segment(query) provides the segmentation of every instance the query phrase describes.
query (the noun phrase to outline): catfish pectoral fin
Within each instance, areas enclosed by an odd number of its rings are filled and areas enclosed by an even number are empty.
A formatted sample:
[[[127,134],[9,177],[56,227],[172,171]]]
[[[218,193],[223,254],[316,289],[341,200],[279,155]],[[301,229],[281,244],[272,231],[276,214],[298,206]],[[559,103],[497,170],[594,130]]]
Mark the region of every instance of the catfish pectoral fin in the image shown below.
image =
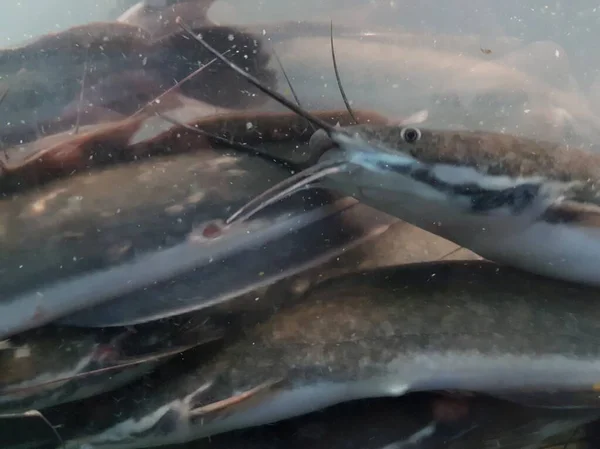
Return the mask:
[[[200,418],[206,422],[207,418],[211,421],[213,416],[221,418],[228,416],[249,408],[265,400],[265,398],[271,397],[277,394],[283,386],[285,379],[280,378],[267,381],[255,387],[222,400],[194,408],[190,410],[190,419]]]

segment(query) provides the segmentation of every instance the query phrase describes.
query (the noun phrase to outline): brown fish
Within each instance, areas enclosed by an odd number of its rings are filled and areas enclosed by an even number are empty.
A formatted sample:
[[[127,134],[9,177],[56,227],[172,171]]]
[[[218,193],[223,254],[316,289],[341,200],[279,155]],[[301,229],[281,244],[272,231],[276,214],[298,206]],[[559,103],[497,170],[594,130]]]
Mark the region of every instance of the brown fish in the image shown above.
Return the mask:
[[[0,50],[0,74],[2,78],[2,89],[11,89],[0,109],[4,125],[0,133],[5,144],[23,143],[35,138],[41,129],[61,131],[75,125],[71,120],[73,105],[79,103],[83,78],[85,82],[82,103],[90,107],[110,109],[121,114],[131,113],[202,66],[214,59],[178,31],[154,40],[144,29],[121,23],[90,23],[38,38],[34,41],[20,47]],[[261,104],[265,99],[252,89],[237,89],[240,79],[216,64],[211,66],[180,86],[179,90],[182,94],[217,106],[240,109]],[[232,52],[232,57],[269,85],[275,82],[273,73],[266,67],[270,56],[262,50],[263,44],[252,35],[233,28],[207,25],[197,29],[223,51],[230,51],[234,48],[242,50]]]
[[[597,414],[598,350],[592,337],[597,333],[598,305],[594,289],[553,281],[483,262],[448,262],[408,265],[359,273],[332,279],[310,290],[257,326],[248,326],[245,334],[199,366],[190,363],[185,374],[175,379],[160,376],[135,389],[112,395],[107,407],[118,408],[120,414],[104,411],[96,417],[86,416],[67,448],[89,443],[98,448],[131,449],[183,442],[294,417],[345,401],[386,396],[401,396],[412,391],[445,390],[479,392],[531,403],[530,393],[537,393],[540,399],[563,399],[551,405],[562,407],[592,406],[592,415]]]

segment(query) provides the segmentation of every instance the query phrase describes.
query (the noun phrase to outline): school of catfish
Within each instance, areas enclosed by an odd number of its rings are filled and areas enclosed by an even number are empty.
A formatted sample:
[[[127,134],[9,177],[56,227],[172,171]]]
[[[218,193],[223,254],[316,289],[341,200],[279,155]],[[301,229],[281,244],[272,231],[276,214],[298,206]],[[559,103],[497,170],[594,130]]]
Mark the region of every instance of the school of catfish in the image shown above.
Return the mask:
[[[561,58],[552,62],[552,77],[527,57],[549,62],[558,50],[554,43],[500,38],[484,49],[476,36],[444,36],[434,47],[426,35],[318,21],[241,25],[212,22],[209,9],[221,0],[147,0],[125,7],[116,21],[82,24],[0,51],[0,273],[0,445],[7,449],[247,448],[396,449],[407,445],[418,448],[539,448],[554,444],[588,445],[599,418],[600,339],[600,243],[599,154],[594,144],[600,134],[600,119]]]

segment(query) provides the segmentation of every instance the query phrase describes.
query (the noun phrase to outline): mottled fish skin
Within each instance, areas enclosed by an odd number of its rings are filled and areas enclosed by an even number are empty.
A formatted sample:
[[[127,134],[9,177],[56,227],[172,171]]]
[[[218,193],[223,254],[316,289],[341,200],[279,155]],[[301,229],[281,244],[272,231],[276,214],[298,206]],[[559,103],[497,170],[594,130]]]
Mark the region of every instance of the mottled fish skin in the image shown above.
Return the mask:
[[[439,390],[463,390],[502,395],[518,402],[520,392],[587,391],[596,398],[593,385],[597,383],[600,351],[595,343],[600,315],[596,290],[541,278],[484,262],[457,262],[407,265],[333,279],[311,290],[292,307],[278,311],[271,319],[248,330],[244,337],[227,347],[199,369],[157,387],[147,384],[138,391],[112,397],[120,416],[104,411],[101,419],[91,418],[66,447],[77,448],[85,442],[97,449],[131,449],[184,442],[241,428],[273,422],[307,413],[348,400],[386,396],[400,396],[410,391]],[[560,406],[577,407],[580,403],[567,401]]]
[[[555,278],[600,286],[600,196],[598,191],[600,176],[600,155],[580,149],[498,133],[467,131],[460,132],[392,126],[367,125],[345,128],[355,141],[350,146],[326,152],[324,158],[342,158],[354,165],[351,171],[331,176],[324,184],[359,200],[463,246],[490,260]],[[311,142],[314,148],[332,149],[331,140],[318,130]],[[407,132],[417,138],[406,140]]]
[[[346,127],[349,132],[356,133],[369,142],[380,143],[391,150],[414,157],[424,164],[439,164],[458,165],[475,169],[483,175],[498,176],[506,176],[514,178],[539,176],[551,180],[565,182],[576,181],[597,182],[600,177],[600,155],[573,147],[568,147],[555,143],[519,137],[509,134],[480,131],[457,131],[439,130],[415,127],[422,134],[419,139],[409,144],[402,135],[404,127],[384,125],[359,125]]]

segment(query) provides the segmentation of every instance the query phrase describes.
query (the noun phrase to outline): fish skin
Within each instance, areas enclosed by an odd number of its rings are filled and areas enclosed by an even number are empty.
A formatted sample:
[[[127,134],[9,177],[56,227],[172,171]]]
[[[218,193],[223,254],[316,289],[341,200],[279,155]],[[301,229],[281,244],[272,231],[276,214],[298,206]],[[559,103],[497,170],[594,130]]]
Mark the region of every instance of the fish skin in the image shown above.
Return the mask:
[[[216,354],[214,358],[172,382],[155,387],[148,383],[135,392],[112,397],[121,412],[120,417],[104,411],[101,419],[85,418],[90,427],[78,429],[79,436],[68,439],[67,448],[76,448],[85,443],[99,449],[130,449],[178,443],[297,416],[345,401],[384,396],[401,396],[410,391],[461,390],[502,395],[518,403],[521,393],[565,391],[565,400],[559,407],[589,406],[597,395],[592,388],[598,379],[599,351],[594,343],[600,311],[595,300],[597,292],[593,289],[545,279],[485,262],[447,262],[409,265],[376,270],[331,279],[312,289],[262,323],[248,328],[241,337]],[[590,393],[584,403],[576,394],[570,402],[569,391]]]
[[[35,327],[99,303],[150,285],[159,280],[166,281],[176,275],[184,275],[195,267],[206,265],[211,253],[236,255],[234,239],[222,239],[202,253],[192,237],[208,221],[225,217],[230,208],[238,207],[273,183],[289,176],[287,170],[269,161],[239,153],[208,148],[202,136],[181,137],[169,140],[170,148],[190,153],[119,165],[83,173],[50,183],[37,190],[25,192],[0,202],[0,238],[3,299],[0,303],[6,321],[0,324],[0,338]],[[341,197],[322,191],[298,197],[261,218],[271,220],[283,218],[291,211],[320,210],[336,224],[325,228],[332,231],[344,222],[348,234],[337,234],[333,249],[342,251],[356,238],[377,234],[396,219],[380,213],[355,214],[351,205],[344,206],[352,217],[338,223],[334,213],[343,207],[331,204]],[[330,248],[326,245],[305,245],[316,254],[305,253],[289,268],[302,268],[296,262],[311,263],[325,255]],[[283,146],[294,140],[295,131],[279,138]],[[315,221],[311,238],[325,239]],[[155,304],[164,308],[166,293],[162,291]],[[257,281],[248,274],[243,289]],[[302,224],[291,217],[290,227]],[[268,272],[259,282],[269,281]],[[270,238],[266,230],[260,238]],[[289,261],[284,258],[280,270]],[[74,317],[70,324],[78,324]],[[167,286],[159,283],[156,288]],[[357,205],[357,211],[365,206]]]
[[[293,275],[349,251],[355,246],[378,235],[397,219],[375,211],[350,199],[341,199],[315,190],[304,197],[307,202],[303,212],[284,220],[276,207],[260,226],[268,231],[248,235],[248,239],[231,236],[231,245],[236,245],[235,253],[218,264],[212,264],[192,272],[187,272],[171,279],[169,283],[159,283],[145,289],[121,296],[100,306],[93,307],[59,320],[63,324],[81,326],[126,326],[185,312],[202,304],[201,308],[214,306],[245,292],[251,285],[255,288],[270,284],[277,279]],[[194,124],[209,132],[234,136],[241,142],[251,145],[271,146],[266,153],[288,160],[292,168],[304,164],[303,156],[310,133],[305,123],[293,114],[259,114],[249,117],[241,112],[198,121]],[[155,138],[131,147],[131,152],[135,154],[147,152],[148,148],[172,148],[187,145],[190,132],[175,126]],[[318,111],[318,115],[328,120],[347,123],[349,115],[346,111]],[[235,288],[222,288],[230,284],[228,272],[241,265],[254,267],[251,271],[238,271]],[[357,116],[371,122],[381,122],[384,118],[365,111],[356,111]],[[257,239],[266,239],[260,251],[256,251]],[[267,174],[266,169],[260,169],[260,173]],[[176,300],[171,297],[177,291]],[[272,177],[268,182],[277,181]],[[170,178],[166,174],[164,182]],[[175,281],[178,287],[173,290]],[[197,136],[193,135],[192,144]],[[296,143],[290,146],[290,140]]]
[[[568,146],[558,150],[550,144],[539,146],[537,141],[510,136],[503,141],[500,133],[462,132],[447,131],[442,135],[451,137],[450,142],[436,141],[441,132],[426,133],[425,140],[419,129],[387,125],[365,125],[352,129],[334,127],[317,119],[306,110],[277,94],[197,36],[181,21],[182,26],[188,35],[250,83],[267,94],[274,101],[303,117],[320,128],[311,139],[310,148],[320,156],[320,162],[294,178],[294,183],[284,182],[274,187],[267,195],[258,197],[232,216],[231,220],[250,216],[265,206],[305,187],[307,182],[329,178],[330,182],[320,182],[325,186],[354,197],[374,207],[455,242],[490,260],[560,279],[600,286],[599,265],[600,235],[596,217],[598,197],[596,184],[599,155],[589,153],[583,161],[577,159],[586,155],[583,150],[571,152]],[[499,164],[489,158],[488,143],[481,136],[492,136],[492,144],[499,143],[500,151],[494,148],[491,153],[506,153]],[[435,155],[436,162],[423,161],[421,142]],[[532,160],[545,164],[538,170],[531,165]],[[438,161],[441,152],[449,161]],[[513,165],[517,167],[518,177],[513,177]],[[405,138],[404,133],[409,131],[413,137]]]
[[[267,426],[263,426],[217,435],[205,440],[197,440],[184,445],[164,446],[164,449],[201,449],[205,447],[237,449],[373,449],[409,447],[414,449],[455,448],[494,448],[539,447],[549,437],[557,438],[564,432],[564,439],[569,439],[572,434],[571,430],[582,423],[589,422],[598,412],[590,410],[571,412],[524,407],[504,401],[478,396],[444,395],[424,393],[406,397],[365,400],[341,404],[307,415]],[[42,448],[55,449],[54,436],[49,434],[49,444]],[[29,431],[23,440],[32,442],[32,435]],[[36,434],[47,434],[47,428],[42,428]],[[9,444],[6,449],[25,449]],[[39,443],[34,449],[42,449]]]
[[[347,33],[347,27],[335,25],[334,44],[343,84],[353,106],[376,110],[390,116],[403,117],[422,109],[429,110],[428,127],[457,130],[463,128],[510,133],[525,137],[547,139],[562,143],[596,148],[600,130],[600,121],[586,96],[573,82],[568,61],[554,57],[555,51],[565,55],[564,49],[552,42],[537,42],[529,45],[507,38],[497,38],[489,45],[494,47],[494,59],[481,53],[481,37],[403,33],[385,33],[376,28],[365,29],[363,37]],[[294,88],[307,109],[319,109],[339,100],[338,86],[332,68],[328,26],[318,27],[313,23],[304,25],[310,30],[293,38],[282,36],[277,23],[263,26],[289,75],[294,77]],[[269,107],[281,108],[273,102],[268,102]],[[542,73],[539,67],[553,67]]]
[[[205,317],[188,316],[183,319],[176,318],[157,322],[135,328],[93,329],[54,326],[50,325],[19,334],[3,342],[3,347],[0,351],[0,363],[2,370],[0,377],[0,414],[24,412],[28,410],[38,410],[64,403],[84,399],[122,386],[142,376],[166,361],[193,348],[222,337],[225,328],[213,326],[214,321],[208,322]]]
[[[220,216],[225,209],[250,197],[253,193],[235,186],[248,184],[268,186],[272,180],[285,179],[286,170],[263,161],[242,155],[226,156],[217,151],[206,148],[192,154],[184,154],[136,164],[124,164],[91,173],[86,173],[50,184],[40,190],[25,193],[0,203],[2,223],[3,270],[5,301],[22,289],[33,289],[48,282],[57,282],[68,275],[77,277],[89,270],[106,267],[132,260],[136,254],[151,251],[183,241],[196,225]],[[255,172],[264,172],[265,178],[256,178]]]
[[[345,128],[351,133],[356,133],[369,142],[380,142],[391,150],[412,156],[425,164],[444,164],[465,166],[476,169],[484,175],[497,176],[505,175],[513,178],[541,176],[551,180],[566,182],[574,181],[594,183],[600,178],[600,156],[583,149],[569,147],[556,143],[520,137],[510,134],[481,131],[451,131],[415,126],[421,133],[421,137],[418,141],[408,144],[401,136],[402,126],[372,125],[359,125]]]

